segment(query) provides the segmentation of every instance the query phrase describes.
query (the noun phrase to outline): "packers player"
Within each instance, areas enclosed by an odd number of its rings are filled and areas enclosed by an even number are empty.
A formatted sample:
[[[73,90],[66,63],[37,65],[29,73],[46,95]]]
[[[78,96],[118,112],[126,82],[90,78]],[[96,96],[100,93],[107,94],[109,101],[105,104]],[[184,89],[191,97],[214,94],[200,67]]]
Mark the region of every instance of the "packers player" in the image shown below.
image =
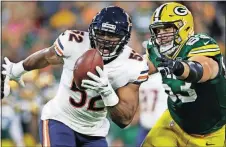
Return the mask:
[[[166,3],[157,8],[152,17],[150,27],[151,37],[147,45],[148,58],[150,61],[150,66],[154,66],[162,74],[164,86],[168,96],[168,110],[164,112],[160,118],[148,134],[143,143],[143,147],[150,146],[220,146],[224,146],[225,135],[226,113],[226,81],[225,66],[223,63],[223,58],[221,54],[220,49],[215,40],[207,35],[203,34],[194,34],[194,30],[193,17],[190,11],[183,5],[173,2]]]

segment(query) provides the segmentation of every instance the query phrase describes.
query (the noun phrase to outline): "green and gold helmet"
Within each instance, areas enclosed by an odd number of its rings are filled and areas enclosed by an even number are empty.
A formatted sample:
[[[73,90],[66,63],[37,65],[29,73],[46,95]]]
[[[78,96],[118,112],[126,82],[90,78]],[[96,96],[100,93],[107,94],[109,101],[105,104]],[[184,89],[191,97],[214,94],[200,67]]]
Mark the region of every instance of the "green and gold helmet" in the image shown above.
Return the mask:
[[[193,17],[190,11],[183,5],[178,3],[172,2],[168,3],[166,3],[157,8],[153,14],[151,19],[151,23],[149,27],[151,34],[151,40],[153,44],[153,45],[157,45],[157,47],[160,53],[161,54],[169,56],[173,53],[175,53],[180,45],[187,40],[190,36],[194,34],[194,26]],[[170,40],[171,44],[166,47],[162,47],[165,45],[158,42],[158,38],[157,31],[160,28],[168,28],[173,26],[174,30],[171,34],[172,40]]]

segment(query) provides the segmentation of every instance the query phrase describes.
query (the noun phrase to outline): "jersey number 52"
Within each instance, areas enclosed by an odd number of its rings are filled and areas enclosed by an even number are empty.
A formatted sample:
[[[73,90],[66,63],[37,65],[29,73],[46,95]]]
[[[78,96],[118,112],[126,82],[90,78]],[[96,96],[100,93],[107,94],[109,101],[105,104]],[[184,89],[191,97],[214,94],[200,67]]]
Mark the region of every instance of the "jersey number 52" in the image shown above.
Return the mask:
[[[69,36],[69,41],[76,41],[77,43],[81,43],[83,40],[84,32],[76,30],[71,30],[73,31],[69,31],[71,32]]]
[[[81,97],[80,101],[78,102],[76,102],[71,96],[69,99],[70,103],[73,107],[78,108],[84,107],[87,102],[87,95],[86,91],[82,91],[77,88],[74,82],[73,83],[71,89],[72,91],[80,93]],[[96,107],[96,102],[100,100],[102,100],[101,96],[95,96],[97,97],[93,97],[89,99],[88,104],[87,110],[94,111],[102,111],[106,108],[104,107]]]

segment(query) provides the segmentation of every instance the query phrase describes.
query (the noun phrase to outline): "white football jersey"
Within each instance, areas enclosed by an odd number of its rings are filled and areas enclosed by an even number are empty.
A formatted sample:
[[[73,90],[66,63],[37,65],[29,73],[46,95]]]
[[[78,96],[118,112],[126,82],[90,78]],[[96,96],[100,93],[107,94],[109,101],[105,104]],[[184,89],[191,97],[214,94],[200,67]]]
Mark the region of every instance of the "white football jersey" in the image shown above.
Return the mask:
[[[42,112],[41,120],[49,119],[53,119],[62,122],[77,132],[91,136],[106,136],[108,132],[109,128],[109,122],[106,117],[107,111],[102,100],[101,96],[93,90],[79,91],[73,83],[73,71],[76,60],[84,53],[91,48],[90,43],[89,37],[89,33],[75,30],[67,30],[58,37],[55,42],[55,47],[56,53],[60,56],[62,56],[64,61],[63,70],[59,87],[56,96],[45,105]],[[107,74],[110,82],[112,86],[115,90],[126,85],[128,83],[132,83],[139,84],[147,80],[148,76],[148,68],[147,63],[141,56],[136,53],[129,47],[125,46],[123,52],[114,60],[104,66],[104,70]]]
[[[149,76],[149,80],[141,84],[139,91],[140,109],[140,123],[144,128],[149,129],[153,126],[162,114],[167,108],[167,95],[164,90],[162,83],[162,78],[160,73],[156,73],[154,74]]]

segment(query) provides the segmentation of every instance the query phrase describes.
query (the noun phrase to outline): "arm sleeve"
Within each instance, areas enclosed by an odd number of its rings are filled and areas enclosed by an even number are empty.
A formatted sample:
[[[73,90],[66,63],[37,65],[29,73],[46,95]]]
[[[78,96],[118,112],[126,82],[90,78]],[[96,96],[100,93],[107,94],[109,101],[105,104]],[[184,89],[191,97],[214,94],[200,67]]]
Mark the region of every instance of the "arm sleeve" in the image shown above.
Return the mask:
[[[221,54],[220,49],[220,48],[217,44],[215,40],[214,40],[210,37],[206,35],[202,35],[202,37],[197,38],[198,41],[191,45],[191,49],[188,54],[187,56],[190,57],[198,55],[213,57],[219,54]],[[189,39],[187,43],[189,46]]]

